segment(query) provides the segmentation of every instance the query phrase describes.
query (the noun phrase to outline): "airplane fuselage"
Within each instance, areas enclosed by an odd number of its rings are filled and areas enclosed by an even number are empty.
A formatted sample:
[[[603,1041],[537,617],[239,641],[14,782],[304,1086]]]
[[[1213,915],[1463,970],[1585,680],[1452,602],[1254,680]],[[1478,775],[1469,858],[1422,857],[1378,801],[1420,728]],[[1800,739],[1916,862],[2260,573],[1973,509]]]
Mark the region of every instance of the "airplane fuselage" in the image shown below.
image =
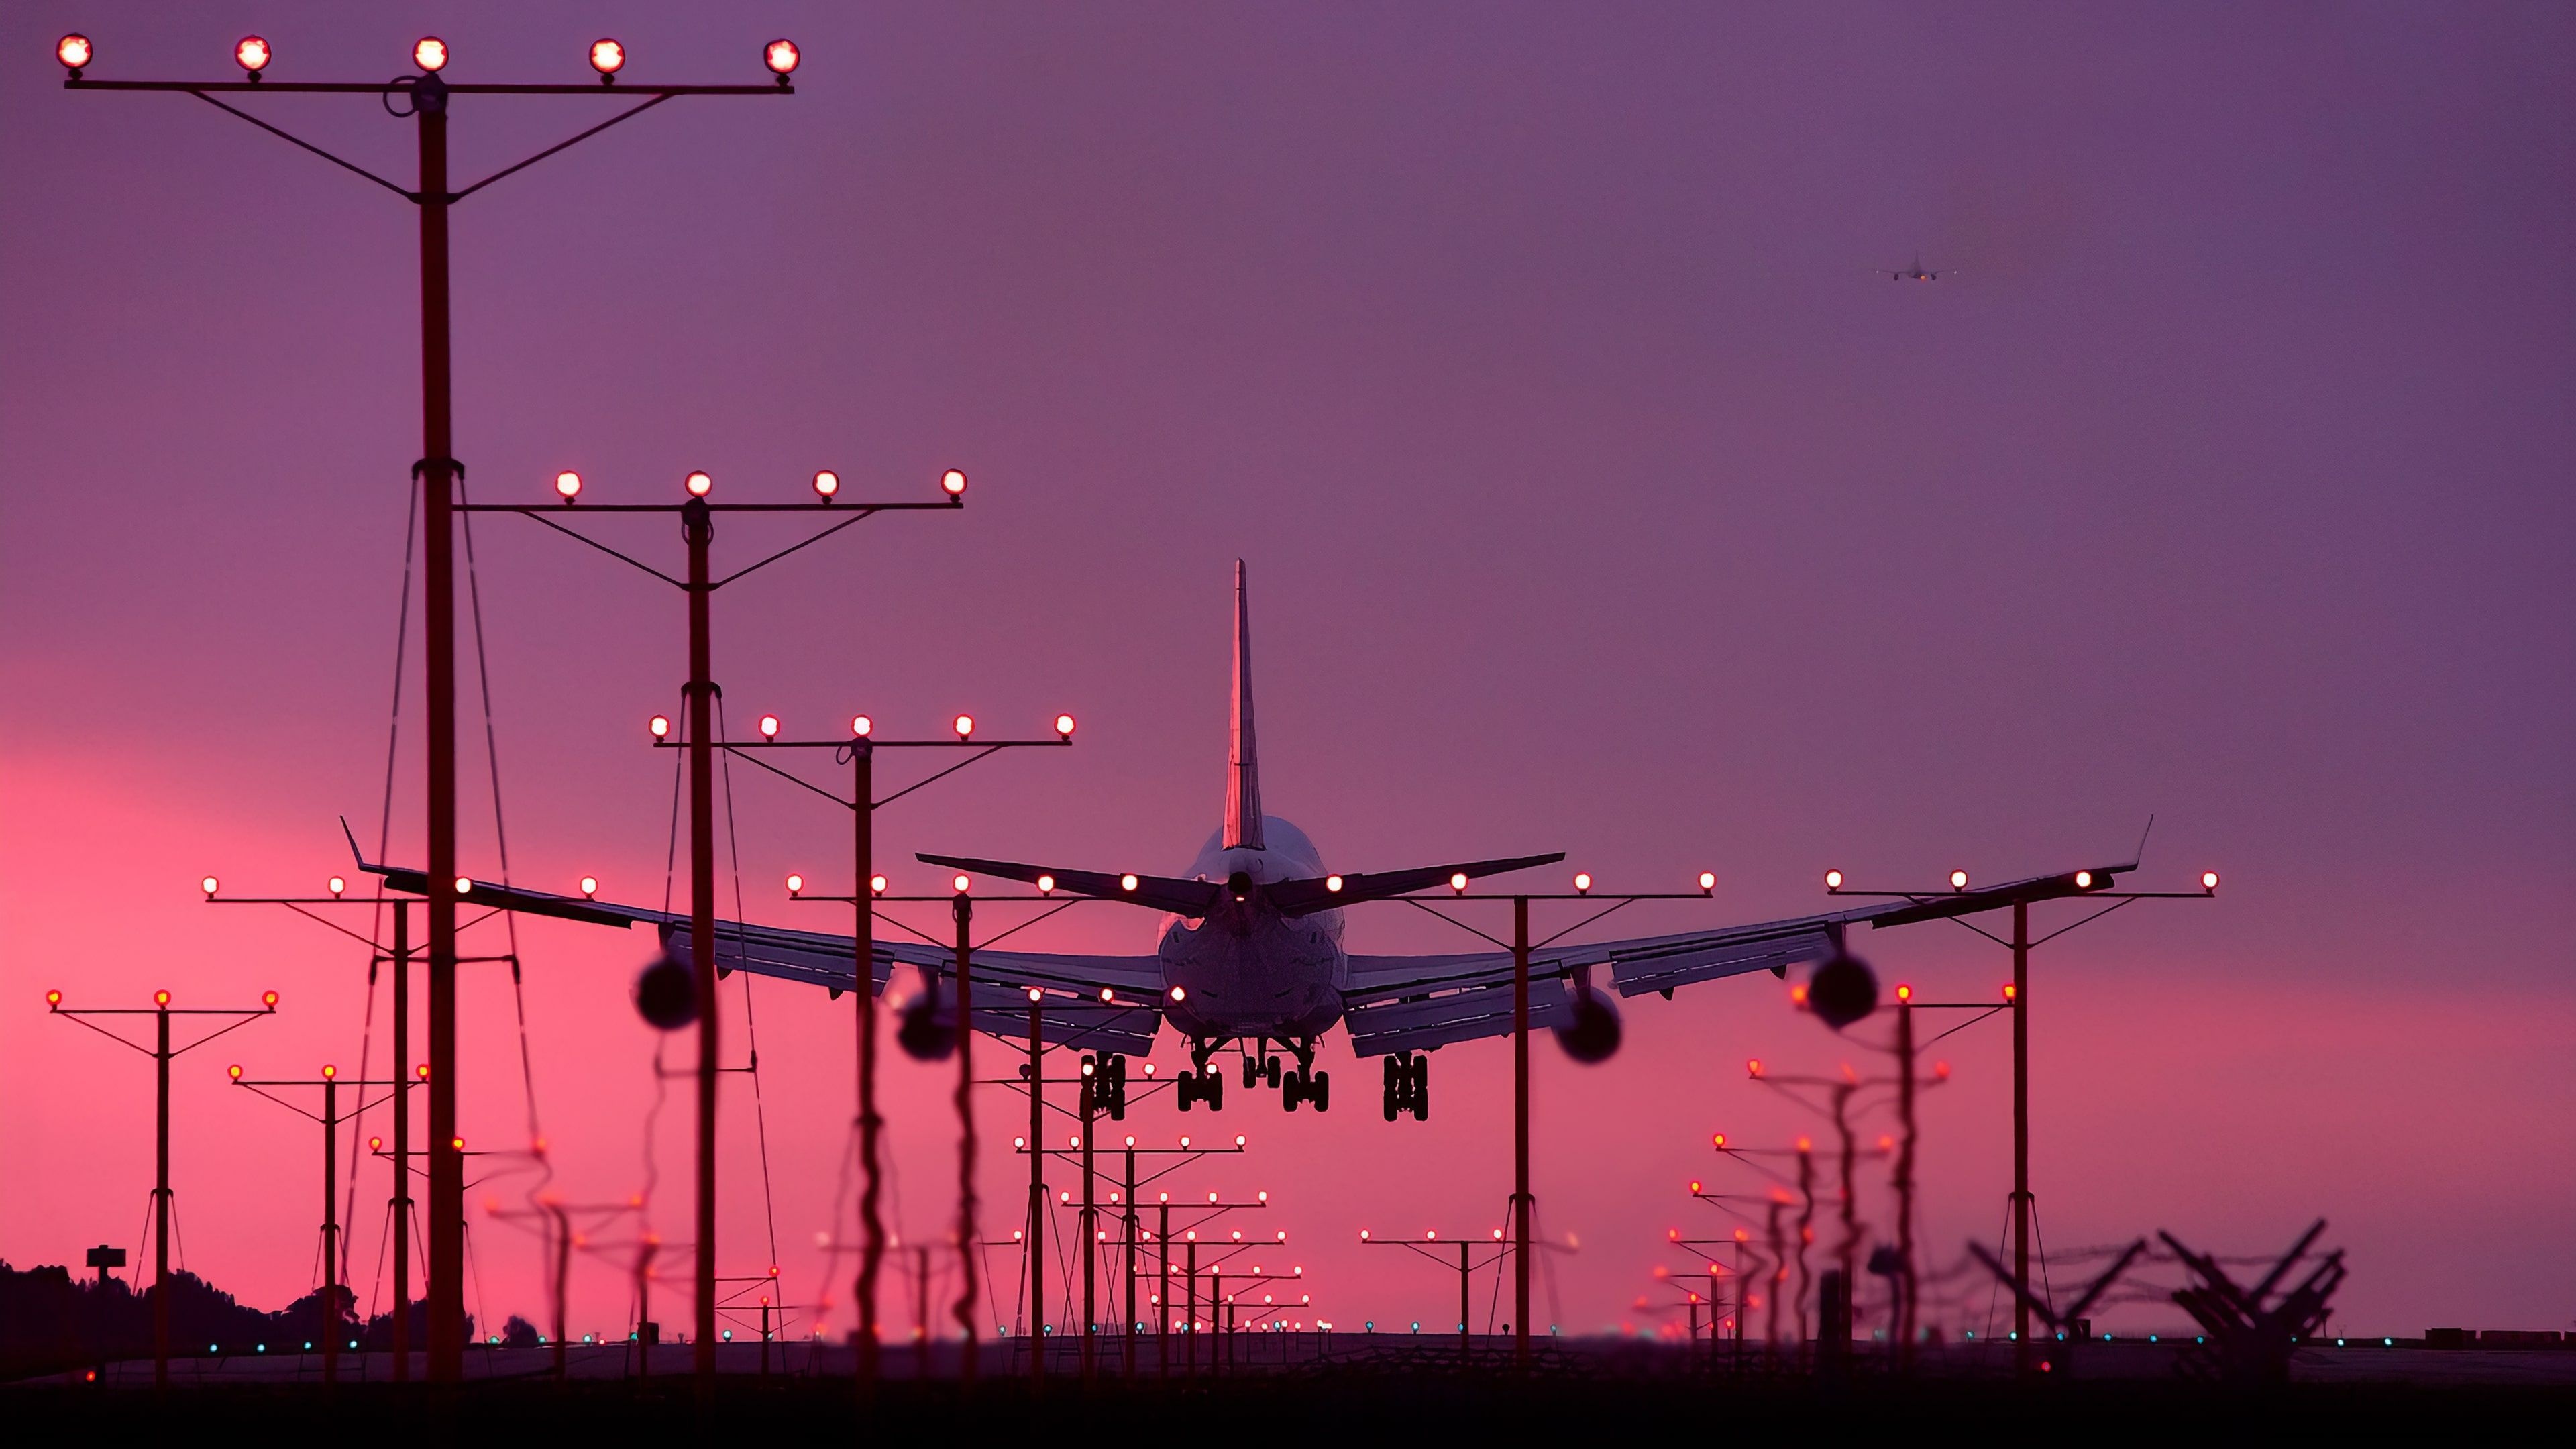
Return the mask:
[[[1340,1020],[1347,970],[1340,910],[1291,918],[1282,915],[1254,892],[1241,901],[1228,894],[1205,918],[1163,917],[1158,946],[1165,991],[1164,1014],[1177,1030],[1203,1040],[1262,1037],[1280,1041],[1315,1038]],[[1264,848],[1223,847],[1221,834],[1211,836],[1188,870],[1195,878],[1223,884],[1239,874],[1255,884],[1315,878],[1325,874],[1319,852],[1299,828],[1277,816],[1262,817]]]

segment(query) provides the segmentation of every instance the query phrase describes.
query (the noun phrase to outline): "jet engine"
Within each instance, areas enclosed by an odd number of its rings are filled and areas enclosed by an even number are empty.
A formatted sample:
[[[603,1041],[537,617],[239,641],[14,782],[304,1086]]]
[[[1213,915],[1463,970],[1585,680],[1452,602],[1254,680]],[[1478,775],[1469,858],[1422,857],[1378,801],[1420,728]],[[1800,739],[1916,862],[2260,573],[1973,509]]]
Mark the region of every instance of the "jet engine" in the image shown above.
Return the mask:
[[[1878,985],[1874,973],[1862,960],[1847,953],[1838,953],[1816,968],[1808,981],[1807,1002],[1816,1015],[1837,1032],[1872,1013],[1878,1004]]]
[[[1616,1053],[1622,1042],[1622,1025],[1619,1011],[1612,1000],[1591,990],[1588,984],[1579,984],[1574,993],[1572,1023],[1554,1029],[1560,1047],[1575,1061],[1589,1065],[1605,1061]]]
[[[647,1023],[664,1032],[676,1031],[696,1021],[697,1009],[694,970],[690,963],[666,954],[648,966],[639,974],[632,991],[634,1003],[639,1013]]]
[[[897,1043],[909,1056],[922,1061],[943,1061],[956,1049],[957,1035],[954,1011],[941,1010],[942,997],[934,988],[916,995],[901,1009],[896,1034]]]

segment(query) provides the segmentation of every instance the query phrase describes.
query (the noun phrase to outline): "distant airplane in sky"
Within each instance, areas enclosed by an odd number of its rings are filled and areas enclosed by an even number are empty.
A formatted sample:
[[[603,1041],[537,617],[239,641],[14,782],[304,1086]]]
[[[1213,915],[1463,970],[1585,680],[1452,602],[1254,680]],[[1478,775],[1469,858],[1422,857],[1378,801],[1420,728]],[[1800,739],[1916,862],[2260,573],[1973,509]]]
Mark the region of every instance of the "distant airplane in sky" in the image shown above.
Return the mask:
[[[999,1037],[1028,1038],[1032,990],[1040,991],[1039,1030],[1045,1041],[1104,1053],[1111,1076],[1124,1080],[1124,1052],[1147,1053],[1166,1021],[1187,1040],[1192,1066],[1177,1075],[1179,1106],[1222,1109],[1226,1083],[1213,1058],[1230,1046],[1241,1050],[1243,1085],[1280,1088],[1285,1109],[1330,1107],[1330,1074],[1315,1065],[1319,1041],[1340,1024],[1358,1056],[1383,1056],[1382,1115],[1428,1118],[1428,1050],[1514,1031],[1514,955],[1508,950],[1439,955],[1353,955],[1344,950],[1342,907],[1442,889],[1563,860],[1555,852],[1371,873],[1332,874],[1302,829],[1262,809],[1256,744],[1246,578],[1237,560],[1233,617],[1233,690],[1226,798],[1222,822],[1180,877],[1085,870],[928,853],[920,860],[961,872],[1028,883],[1047,893],[1128,902],[1164,917],[1151,955],[1056,954],[977,948],[970,953],[973,1028]],[[1971,914],[2027,899],[2104,891],[2136,863],[2011,882],[1935,898],[1882,901],[1834,912],[1669,935],[1532,949],[1531,1027],[1550,1029],[1570,1056],[1590,1064],[1612,1056],[1622,1038],[1619,1011],[1604,987],[1628,997],[1735,975],[1814,962],[1871,981],[1843,945],[1846,928]],[[714,954],[720,974],[738,970],[845,991],[854,986],[855,937],[721,921]],[[922,984],[904,1008],[897,1039],[915,1055],[944,1056],[955,1040],[954,950],[941,944],[873,940],[871,991],[884,993],[896,967],[913,967]],[[654,924],[671,961],[691,960],[690,916],[472,882],[475,901],[608,924]],[[366,865],[396,889],[419,894],[427,882],[419,871]],[[1273,1046],[1296,1058],[1286,1072]]]
[[[1941,279],[1944,271],[1928,271],[1922,266],[1918,253],[1910,267],[1895,269],[1872,269],[1878,272],[1890,276],[1893,281],[1904,281],[1933,282]],[[1963,267],[1951,267],[1942,270],[1952,273],[1963,271]]]

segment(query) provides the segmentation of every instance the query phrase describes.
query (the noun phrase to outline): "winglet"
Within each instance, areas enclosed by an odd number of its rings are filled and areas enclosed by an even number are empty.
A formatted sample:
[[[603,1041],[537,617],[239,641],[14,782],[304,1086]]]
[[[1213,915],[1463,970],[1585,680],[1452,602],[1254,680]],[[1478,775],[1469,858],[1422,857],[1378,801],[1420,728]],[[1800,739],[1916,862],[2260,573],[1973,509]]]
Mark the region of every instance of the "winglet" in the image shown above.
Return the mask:
[[[1264,849],[1263,814],[1259,791],[1253,697],[1250,676],[1248,602],[1244,560],[1236,560],[1232,690],[1227,795],[1221,842],[1225,848]]]
[[[363,872],[367,867],[363,853],[344,814],[339,819],[356,863]]]

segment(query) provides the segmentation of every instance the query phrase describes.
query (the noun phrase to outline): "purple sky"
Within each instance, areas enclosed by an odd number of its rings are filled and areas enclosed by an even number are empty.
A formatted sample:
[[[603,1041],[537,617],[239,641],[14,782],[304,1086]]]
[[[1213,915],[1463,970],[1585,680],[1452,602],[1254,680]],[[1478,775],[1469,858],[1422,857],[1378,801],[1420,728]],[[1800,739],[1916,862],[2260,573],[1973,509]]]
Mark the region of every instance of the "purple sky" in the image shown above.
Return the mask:
[[[2576,1172],[2571,623],[2571,16],[2559,6],[990,6],[957,8],[211,5],[12,7],[0,32],[0,499],[0,1256],[24,1265],[135,1238],[150,1174],[148,1067],[41,1011],[48,986],[85,1005],[287,997],[288,1011],[182,1067],[178,1181],[189,1264],[269,1305],[311,1282],[308,1129],[220,1084],[225,1060],[279,1075],[357,1060],[366,1004],[353,951],[283,914],[209,911],[193,882],[293,892],[347,867],[333,817],[377,823],[419,355],[411,208],[185,97],[63,95],[51,40],[87,30],[100,77],[224,76],[239,33],[268,36],[278,79],[390,77],[425,29],[450,40],[456,80],[576,79],[590,38],[618,34],[637,78],[749,80],[772,33],[805,48],[793,100],[678,102],[468,201],[455,217],[458,446],[478,498],[536,498],[568,466],[603,500],[667,500],[701,466],[728,500],[793,499],[827,465],[859,496],[926,496],[942,466],[974,474],[963,517],[881,519],[720,597],[717,666],[739,731],[765,709],[813,731],[860,708],[911,734],[962,708],[1015,730],[1075,710],[1079,748],[988,763],[881,816],[884,859],[928,849],[1168,871],[1213,828],[1222,791],[1228,564],[1250,563],[1268,802],[1350,869],[1560,848],[1609,887],[1667,888],[1714,868],[1719,904],[1635,914],[1637,931],[1817,909],[1823,868],[1906,883],[2120,859],[2155,811],[2146,882],[2228,873],[2219,901],[2130,910],[2042,952],[2034,989],[2036,1188],[2052,1248],[2167,1228],[2233,1253],[2282,1245],[2322,1213],[2354,1264],[2338,1324],[2567,1327]],[[658,901],[671,780],[641,731],[684,673],[679,596],[527,523],[488,519],[475,539],[516,878]],[[1583,1246],[1554,1266],[1557,1322],[1636,1324],[1666,1226],[1721,1227],[1681,1186],[1724,1177],[1706,1134],[1774,1144],[1814,1125],[1741,1077],[1745,1056],[1816,1071],[1854,1056],[1761,977],[1630,1005],[1628,1051],[1594,1071],[1539,1052],[1542,1226]],[[1440,1274],[1355,1251],[1359,1226],[1487,1228],[1509,1192],[1506,1046],[1443,1051],[1434,1120],[1388,1127],[1338,1038],[1330,1118],[1229,1106],[1255,1153],[1188,1186],[1268,1190],[1330,1318],[1448,1318]],[[645,940],[544,923],[523,930],[537,1107],[570,1195],[638,1191],[653,1042],[624,999]],[[848,1006],[773,984],[757,995],[777,1240],[790,1295],[822,1295],[848,1105]],[[1957,1078],[1927,1104],[1927,1242],[1943,1265],[2003,1222],[2008,1044],[1995,1022],[1945,1042]],[[846,889],[843,818],[738,774],[743,891],[757,920],[836,926],[778,893],[786,869]],[[486,967],[466,992],[468,1138],[515,1145],[526,1121],[507,986]],[[948,1213],[939,1077],[904,1069],[892,1088],[903,1227],[927,1233]],[[455,172],[470,180],[599,117],[585,100],[458,104]],[[1930,925],[1861,942],[1886,976],[1952,999],[1995,991],[2002,953]],[[257,111],[403,178],[411,134],[368,99],[258,97]],[[732,1082],[725,1271],[768,1262],[751,1102]],[[486,1321],[538,1305],[534,1242],[476,1212]],[[1144,950],[1149,919],[1095,909],[1026,937],[1065,949]],[[1359,950],[1465,949],[1469,940],[1389,907],[1351,923]],[[662,1114],[656,1224],[684,1234],[685,1115]],[[498,874],[472,693],[466,866]],[[418,719],[405,719],[392,830],[418,856]],[[583,1266],[575,1327],[623,1331],[619,1275]],[[728,521],[718,553],[742,562],[785,529]],[[1930,287],[1870,275],[1916,257],[1965,271]],[[602,529],[676,563],[675,528]],[[986,1174],[997,1220],[1016,1202],[1006,1154]]]

